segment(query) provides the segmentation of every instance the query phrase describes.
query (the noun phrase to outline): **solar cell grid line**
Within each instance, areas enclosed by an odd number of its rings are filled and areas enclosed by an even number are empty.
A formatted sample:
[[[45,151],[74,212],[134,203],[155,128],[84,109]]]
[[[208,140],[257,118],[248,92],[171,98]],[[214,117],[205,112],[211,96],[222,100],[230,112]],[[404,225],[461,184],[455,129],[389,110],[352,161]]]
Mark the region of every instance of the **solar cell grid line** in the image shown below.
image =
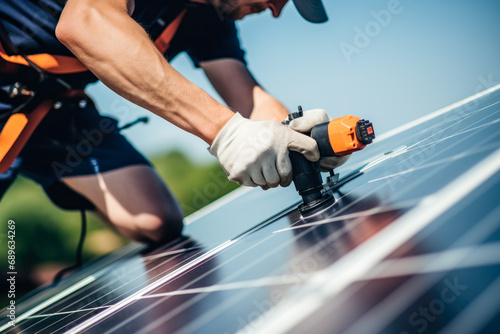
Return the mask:
[[[86,306],[87,306],[87,305],[86,304]]]
[[[443,249],[450,247],[450,244],[457,238],[462,238],[462,243],[455,247],[461,247],[474,245],[474,240],[494,235],[499,230],[500,224],[500,208],[493,208],[491,212],[489,208],[497,205],[497,197],[493,197],[494,193],[498,195],[499,189],[492,186],[486,195],[493,195],[488,198],[477,198],[470,204],[454,211],[451,217],[457,217],[442,224],[437,223],[430,225],[414,236],[405,246],[397,249],[386,258],[390,259],[399,258],[415,255],[423,254],[431,252],[436,253]],[[473,212],[475,208],[481,208],[479,213]],[[469,202],[470,197],[464,200],[464,204]],[[446,239],[435,236],[446,235]]]
[[[126,321],[122,322],[116,326],[105,332],[112,332],[127,324],[128,322],[133,320],[137,317],[155,307],[161,300],[160,301],[146,307],[139,312],[135,313],[134,311],[134,315]],[[235,243],[239,240],[235,240],[233,242]],[[141,299],[139,296],[137,299]],[[173,311],[177,311],[178,313],[178,309]],[[201,279],[202,277],[200,276],[199,278]]]
[[[497,84],[462,100],[440,109],[425,116],[417,119],[411,122],[405,124],[399,127],[377,136],[379,141],[383,141],[415,127],[445,114],[449,112],[457,109],[462,108],[466,105],[476,101],[482,101],[491,99],[495,97],[500,89],[500,84]]]
[[[445,165],[443,166],[436,166],[436,169],[432,171],[428,174],[423,176],[419,182],[423,182],[424,179],[429,177],[439,172],[440,169],[448,167]],[[464,137],[459,141],[455,141],[452,145],[447,145],[447,149],[450,150],[454,147],[456,147],[466,140],[470,138],[470,134],[468,137]],[[493,137],[499,134],[493,134],[493,136],[488,137],[478,136],[480,137],[478,141],[480,148],[484,141],[484,144]],[[405,158],[405,159],[394,164],[396,165],[386,169],[386,173],[390,173],[392,169],[399,168],[396,166],[411,158]],[[426,160],[434,160],[433,155],[429,155]],[[405,190],[407,192],[413,190],[407,186]],[[419,159],[419,163],[426,163],[420,159]],[[422,151],[416,154],[421,154],[426,151]],[[419,170],[413,167],[409,167],[415,170]],[[458,168],[456,172],[461,172]],[[458,150],[460,151],[463,149],[461,148]],[[382,164],[379,168],[383,167]],[[454,170],[450,170],[451,173]],[[449,176],[451,175],[446,175]]]
[[[406,152],[411,153],[417,151],[417,153],[421,152],[423,148],[424,150],[429,149],[450,139],[455,138],[458,140],[464,141],[459,137],[463,137],[464,134],[468,136],[464,138],[469,138],[475,134],[479,133],[478,129],[483,129],[490,126],[494,126],[495,124],[500,122],[500,119],[498,119],[493,122],[489,124],[485,124],[480,126],[475,129],[464,131],[458,134],[448,136],[437,141],[414,148],[408,148]],[[491,139],[495,139],[495,137],[498,137],[496,132],[495,134],[494,132],[487,138],[482,139],[482,142],[487,142],[483,145],[491,144],[487,140]],[[479,149],[484,150],[483,146],[476,142],[473,147],[471,144],[469,147],[470,149],[471,145],[474,150]],[[402,162],[397,163],[401,164]]]
[[[416,143],[410,146],[411,147],[406,147],[405,151],[401,151],[400,149],[400,154],[405,154],[407,150],[408,152],[410,149],[414,149],[417,144],[422,142],[437,134],[434,131],[430,136],[426,136],[425,138],[420,140]],[[448,130],[450,128],[457,125],[459,123],[455,123],[452,125],[447,127]],[[394,155],[392,155],[388,158],[396,156]],[[363,153],[363,150],[362,152],[359,153]],[[440,131],[438,132],[443,132],[441,131]],[[408,140],[409,139],[405,140],[408,141]],[[415,137],[414,135],[413,137]]]
[[[262,222],[262,223],[257,225],[253,228],[234,239],[234,246],[246,236],[251,234],[255,231],[259,230],[271,224],[277,220],[281,219],[293,210],[295,210],[296,205],[292,205],[289,209],[287,209],[271,218],[267,221]],[[181,288],[182,289],[184,287],[194,283],[199,280],[200,280],[205,276],[213,272],[224,264],[221,264],[204,273],[204,274],[197,277],[197,279],[191,281]],[[247,251],[257,247],[259,245],[257,244],[250,246]],[[225,261],[226,264],[231,261],[234,257]],[[226,252],[229,248],[220,253]],[[267,241],[265,239],[260,242]]]
[[[495,215],[490,215],[490,218],[494,217],[498,219],[498,217],[497,212],[494,212]],[[467,234],[464,238],[465,239],[470,239],[471,234]],[[379,318],[377,317],[375,317],[377,320],[378,322]],[[498,185],[496,186],[497,188],[497,192],[498,190]],[[489,222],[490,224],[491,222],[491,218]],[[474,235],[473,232],[472,235]],[[484,237],[484,232],[483,235]],[[497,210],[498,212],[498,209]],[[359,328],[358,329],[359,331]]]
[[[52,321],[52,324],[54,324],[53,319],[49,319],[48,320],[49,316],[45,316],[45,318],[43,318],[44,314],[39,314],[39,316],[35,318],[42,318],[37,320],[39,321],[34,320],[31,324],[27,323],[29,324],[24,325],[24,321],[21,328],[21,332],[31,329],[34,325],[39,325],[43,322],[48,321]],[[51,312],[55,312],[56,313],[51,313],[50,317],[51,316],[58,313],[61,309],[57,309],[57,308],[53,307],[52,309],[51,307]],[[79,309],[75,309],[73,311],[65,312],[62,313],[72,314],[71,313],[81,312],[81,310]],[[29,320],[34,318],[36,317],[28,317],[27,320]],[[88,297],[86,296],[80,298],[82,300]],[[66,307],[61,308],[66,311],[67,307]],[[94,308],[92,309],[98,309],[98,307]],[[63,319],[59,319],[57,322],[61,320]],[[16,331],[16,333],[18,332],[20,331]],[[18,327],[20,327],[19,324]],[[78,299],[77,302],[79,301]]]
[[[110,270],[110,265],[106,266],[99,269],[90,276],[84,277],[83,281],[88,282],[90,277],[92,282],[83,285],[83,288],[74,289],[74,287],[82,286],[81,284],[77,284],[68,288],[72,293],[79,293],[89,288],[95,280],[104,275]],[[20,315],[16,320],[20,323],[25,319],[29,319],[30,315],[49,307],[53,307],[59,303],[60,303],[65,299],[59,298],[51,298],[47,301],[54,299],[54,302],[44,302],[31,309],[27,312]],[[121,250],[109,255],[108,257],[116,261],[124,256],[141,251],[144,247],[140,245],[135,245],[132,243],[123,247],[123,251]],[[85,271],[91,271],[99,262],[106,261],[106,259],[103,259],[87,268],[84,268]],[[8,328],[5,326],[0,329],[3,330]],[[65,294],[65,289],[61,293],[68,295],[67,293]],[[115,253],[119,256],[116,259]],[[81,275],[79,272],[75,275]],[[122,254],[124,250],[126,254]],[[54,297],[56,297],[61,294],[59,294]]]
[[[179,312],[179,308],[181,310],[185,310],[185,308],[198,301],[203,298],[202,294],[201,296],[196,296],[194,300],[191,300],[186,303],[185,303],[177,308],[171,312],[162,316],[162,317],[155,320],[157,325],[161,324],[163,321],[167,321],[168,320],[173,316],[172,313],[175,315]],[[126,324],[122,323],[121,323],[120,324],[114,327],[113,328],[113,329],[109,331],[110,333],[116,331]],[[153,328],[154,324],[152,323],[151,325],[144,329],[145,334],[146,333]],[[237,298],[233,298],[230,300],[227,301],[229,302],[233,301],[236,302],[239,300]],[[220,305],[215,308],[210,311],[213,311],[217,308],[221,306]],[[205,317],[208,314],[204,314]],[[150,297],[148,296],[143,296],[146,297]],[[182,329],[181,332],[183,331]]]
[[[310,223],[298,221],[292,224],[288,227],[273,231],[272,233],[280,233],[292,230],[300,229],[304,229],[304,228],[344,221],[361,217],[370,216],[375,214],[397,210],[410,208],[418,204],[422,199],[416,199],[393,205],[382,205],[379,207],[358,212],[341,215],[336,215],[332,217],[317,221],[310,222]],[[356,220],[353,220],[348,227],[346,226],[345,228],[352,228],[355,226]],[[356,203],[352,203],[351,206]]]
[[[236,298],[232,298],[232,300],[228,300],[227,304],[226,301],[224,304],[225,305],[221,305],[217,306],[217,308],[222,309],[226,307],[227,309],[227,305],[228,303],[230,305],[238,300]],[[183,332],[191,332],[193,329],[194,323],[192,320],[189,325],[189,329],[183,328],[180,330],[178,331]],[[208,314],[204,314],[203,317],[207,317],[209,319],[210,316]],[[213,313],[217,311],[216,309],[213,309],[209,311]],[[308,232],[307,230],[306,232]],[[311,248],[313,248],[312,246]]]
[[[115,327],[119,328],[119,324],[118,326]]]
[[[212,320],[211,317],[215,317],[216,315],[224,313],[228,309],[239,302],[240,295],[235,295],[230,298],[222,304],[217,305],[217,307],[204,314],[198,318],[188,324],[184,327],[178,331],[179,333],[188,332],[194,332],[204,326],[207,322]]]
[[[34,314],[54,304],[73,293],[77,293],[86,287],[99,277],[102,272],[106,272],[109,268],[101,266],[102,263],[110,263],[108,257],[112,261],[116,261],[124,256],[140,251],[143,247],[132,243],[116,251],[103,258],[100,259],[88,267],[83,270],[89,271],[99,267],[98,272],[94,273],[90,276],[88,275],[76,274],[74,278],[70,278],[74,283],[65,287],[64,282],[61,282],[60,289],[58,290],[59,287],[49,288],[48,291],[58,291],[53,295],[44,300],[37,296],[46,296],[44,289],[37,294],[25,300],[23,298],[20,302],[18,313],[21,314],[15,319],[18,323],[22,322],[32,314]],[[0,326],[0,331],[6,330],[10,327],[6,321],[4,325]]]
[[[32,309],[22,314],[18,318],[22,319],[19,321],[24,321],[29,315],[34,314],[40,310],[45,308],[45,305],[49,305],[63,297],[67,294],[71,294],[74,291],[79,289],[83,286],[85,286],[93,281],[93,277],[88,277],[69,288],[57,294],[51,298],[44,302],[36,306]],[[8,322],[0,327],[0,331],[3,331],[11,327]]]
[[[110,315],[131,303],[140,296],[152,290],[171,279],[180,273],[191,268],[222,250],[228,247],[234,243],[234,241],[227,241],[212,250],[192,261],[185,264],[170,274],[165,276],[135,293],[123,300],[93,317],[79,324],[73,328],[69,329],[66,333],[70,334],[73,333],[78,333],[90,327]]]
[[[203,278],[207,275],[211,273],[221,267],[225,263],[222,263],[205,273],[197,277],[194,281],[190,281],[180,288],[181,290],[191,285],[195,282]],[[247,247],[246,251],[250,251],[253,248],[259,247],[259,243],[252,245],[248,248]],[[119,329],[121,326],[126,325],[126,322],[125,322],[118,325],[113,329],[109,331],[112,332],[115,330]],[[145,309],[144,308],[143,312],[148,311],[149,307]],[[226,263],[232,260],[232,258],[230,258],[230,259],[226,261]],[[139,316],[142,312],[136,315],[134,316]],[[273,236],[269,236],[269,238],[271,237]],[[261,241],[262,242],[266,240]],[[166,315],[167,316],[171,314]],[[266,225],[268,224],[263,224]],[[234,272],[233,275],[235,274]]]
[[[113,306],[119,302],[119,298],[127,298],[128,295],[132,295],[138,288],[140,291],[140,287],[144,285],[148,286],[148,282],[144,282],[139,285],[135,285],[130,289],[115,297],[111,300],[105,302],[105,305]],[[167,263],[176,259],[176,256],[174,256],[161,262],[154,267],[142,272],[139,276],[135,277],[130,281],[125,284],[127,284],[143,277],[144,276],[148,276],[151,272],[157,268],[163,267],[165,263]],[[84,317],[93,315],[93,312],[89,312],[88,314],[77,317],[77,318],[69,321],[63,325],[67,326],[75,322],[83,319]],[[189,258],[182,261],[184,262],[188,262],[192,259],[196,259],[198,254],[202,254],[204,252],[201,252],[188,257]],[[157,274],[154,278],[161,276],[169,270],[173,268],[167,266],[167,270],[161,273]],[[106,296],[116,291],[121,289],[123,287],[119,287],[113,289],[106,294]],[[45,329],[56,324],[59,321],[54,321],[49,326],[44,328]],[[90,303],[83,306],[86,307],[90,305]],[[98,299],[104,298],[101,295]],[[114,301],[116,303],[110,303]],[[64,318],[59,320],[66,319]],[[182,263],[178,264],[181,265]]]
[[[100,277],[105,276],[99,272],[103,272],[108,273],[112,272],[115,277],[118,269],[114,267],[118,264],[116,262],[109,267],[104,269],[97,273],[91,274],[95,277]],[[88,289],[92,287],[87,285],[86,287],[77,291],[77,293],[85,293],[87,288]],[[53,308],[57,306],[61,303],[65,301],[63,300],[59,300],[59,302],[50,306]],[[105,285],[100,288],[103,288],[107,286],[107,285],[111,284],[117,280],[111,280]],[[96,290],[92,291],[96,293]],[[120,266],[123,267],[123,265]]]
[[[82,309],[71,311],[67,311],[51,314],[46,314],[34,315],[28,318],[31,319],[32,319],[44,317],[62,315],[72,313],[83,312],[100,309],[103,309],[108,307],[110,306],[102,306],[100,307],[96,307],[88,309]]]
[[[236,197],[230,206],[225,206],[217,210],[208,210],[207,215],[202,217],[195,223],[186,226],[184,233],[188,235],[192,235],[200,244],[218,244],[237,237],[264,221],[266,221],[277,213],[290,208],[291,204],[298,203],[299,199],[297,194],[293,187],[287,187],[289,188],[273,189],[273,191],[264,192],[259,189],[253,189],[249,191],[243,196]],[[259,210],[253,210],[252,214],[238,215],[239,219],[238,224],[234,224],[231,220],[227,219],[228,212],[233,212],[236,214],[247,212],[252,205],[258,205]],[[217,233],[213,233],[213,226],[217,226]]]
[[[460,269],[487,266],[500,264],[500,259],[497,254],[500,254],[500,242],[492,242],[484,245],[472,246],[451,249],[436,253],[430,253],[422,255],[418,255],[395,259],[385,260],[378,264],[368,273],[359,279],[359,281],[398,277],[448,271],[456,269]],[[443,256],[443,262],[438,264],[433,262],[437,256]],[[458,258],[462,258],[461,262],[457,264],[453,262]],[[449,258],[450,262],[446,262]]]
[[[448,128],[450,127],[448,124],[453,117],[453,110],[449,110],[446,114],[440,116],[429,125],[430,121],[420,124],[418,129],[412,129],[412,131],[407,131],[407,133],[398,133],[395,137],[397,138],[389,138],[392,140],[379,140],[380,136],[376,138],[373,145],[369,146],[364,150],[356,153],[358,154],[352,158],[352,162],[348,165],[351,170],[357,168],[361,165],[356,159],[366,156],[378,151],[379,153],[390,151],[392,150],[391,145],[392,142],[412,142],[412,138],[417,138],[421,135],[428,134],[434,134],[433,130],[444,126]],[[473,111],[458,120],[475,116],[491,105],[491,103],[486,106],[482,106],[478,111]],[[439,119],[446,116],[445,120]],[[340,168],[341,172],[345,165]],[[455,120],[453,124],[458,124]],[[500,95],[498,92],[494,95]],[[370,158],[365,160],[370,160]],[[428,136],[423,137],[427,138]]]
[[[156,293],[142,296],[140,299],[152,299],[156,298],[189,294],[193,294],[209,292],[215,292],[247,288],[256,287],[263,287],[284,284],[294,284],[299,281],[297,277],[284,276],[271,276],[243,281],[216,284],[212,285],[193,288],[177,290],[173,290],[169,292]]]
[[[374,168],[383,163],[386,163],[386,161],[396,158],[400,155],[406,153],[407,146],[404,145],[393,148],[388,147],[381,153],[375,154],[369,159],[365,159],[358,163],[354,163],[355,168],[348,174],[358,171],[363,174],[370,170],[374,169]],[[339,167],[342,168],[343,166]]]
[[[174,308],[167,313],[155,318],[144,327],[137,331],[133,332],[137,334],[142,333],[149,333],[159,331],[164,327],[165,323],[171,320],[175,317],[178,316],[184,312],[189,312],[189,310],[208,296],[212,296],[214,293],[209,293],[201,292],[203,293],[193,294],[191,298],[184,302],[180,303]],[[126,324],[120,323],[103,333],[119,333],[123,332],[122,327]],[[155,303],[155,307],[159,305],[169,298],[173,297],[163,297]],[[248,294],[249,288],[241,289]],[[211,309],[206,312],[210,312],[214,309]],[[219,306],[218,304],[214,307],[216,308]],[[186,333],[183,329],[180,331]],[[172,334],[176,332],[174,332],[170,331]],[[223,301],[227,303],[227,300]],[[207,313],[204,313],[205,316]],[[234,300],[234,294],[233,297]]]
[[[458,133],[453,134],[446,137],[433,142],[424,144],[420,146],[414,147],[410,147],[409,146],[408,151],[417,150],[430,145],[434,145],[441,142],[455,137],[460,136],[466,133],[478,130],[486,127],[495,125],[495,124],[500,122],[500,119],[497,119],[488,124],[482,124],[470,129],[465,130],[461,131]],[[498,114],[498,111],[494,112]]]
[[[455,122],[443,128],[422,140],[410,146],[409,149],[413,148],[413,146],[417,146],[422,143],[426,141],[434,136],[441,134],[441,133],[456,127],[459,125],[463,124],[467,121],[474,116],[476,116],[480,113],[487,110],[488,108],[500,105],[500,100],[477,110],[471,113],[466,115]],[[475,121],[472,123],[467,123],[465,130],[469,127],[473,127],[475,125],[497,113],[498,113],[498,109],[491,114],[487,114],[480,119]],[[435,127],[440,127],[440,124],[436,124]],[[456,135],[455,133],[451,135]]]
[[[392,332],[395,332],[393,331],[397,329],[395,329],[394,328]],[[390,292],[392,291],[387,291]],[[374,332],[376,332],[375,330]],[[386,332],[385,330],[384,332]],[[370,330],[370,332],[371,332],[371,331]]]
[[[93,290],[90,296],[99,292],[101,290],[118,282],[118,278],[109,280],[105,285]],[[84,296],[58,310],[61,311],[65,310],[69,307],[74,305],[84,299],[89,298],[89,295],[84,294]],[[38,321],[26,328],[22,329],[21,333],[33,327],[34,326],[39,325],[44,321],[49,319],[43,319]],[[55,304],[48,310],[53,310],[62,303],[67,300],[62,300]],[[164,262],[162,262],[152,269],[152,270],[163,265],[168,262],[172,260],[172,257]],[[93,302],[100,301],[98,300],[104,297],[102,296],[86,304],[82,307],[87,307]],[[66,319],[64,318],[51,322],[51,326],[56,324],[60,321]],[[142,275],[147,275],[147,271],[145,274],[142,270],[142,274],[134,279],[139,279]],[[106,295],[114,292],[117,289],[111,289]],[[82,290],[77,293],[86,293]],[[136,270],[138,268],[132,268],[132,270]],[[113,274],[117,273],[114,269]],[[55,311],[52,313],[60,313]],[[132,290],[128,291],[132,293]],[[75,311],[78,312],[78,309]],[[91,287],[86,287],[89,288]]]
[[[469,302],[477,297],[489,284],[500,276],[500,265],[465,268],[459,267],[455,270],[449,271],[435,284],[423,292],[419,298],[407,308],[397,311],[398,316],[392,318],[386,326],[381,329],[377,326],[361,333],[419,333],[436,333],[445,326],[447,322],[454,318],[458,317]],[[356,281],[333,298],[324,300],[323,306],[288,333],[304,333],[313,327],[316,334],[347,333],[352,323],[364,318],[368,311],[381,307],[378,302],[411,279],[417,277],[424,281],[437,275],[433,272],[416,275],[403,276],[365,281]],[[497,331],[483,331],[481,333],[496,333]],[[479,333],[459,331],[455,333]],[[426,321],[427,327],[422,324],[422,319]],[[487,304],[482,308],[489,308]],[[499,323],[497,318],[497,329]]]
[[[414,149],[419,149],[433,143],[428,143],[422,144],[433,137],[439,135],[447,130],[455,128],[465,120],[460,121],[450,125],[447,127],[436,132],[434,132],[429,136],[428,136],[423,139],[418,141],[418,142],[411,145],[407,148],[407,151],[416,150]],[[471,124],[467,124],[460,132],[456,133],[452,133],[444,138],[440,138],[439,141],[445,140],[464,133],[464,131],[473,126],[498,113],[500,110],[497,110],[492,113],[484,116],[480,119],[475,121]],[[490,125],[486,124],[485,126]]]
[[[439,160],[431,162],[427,164],[416,167],[411,168],[397,173],[391,174],[368,181],[370,183],[376,182],[392,178],[398,176],[410,173],[416,171],[451,162],[455,162],[459,160],[468,158],[473,157],[478,154],[486,152],[490,152],[500,146],[500,140],[491,141],[490,144],[483,145],[479,148],[474,148],[452,156]],[[495,134],[487,139],[493,139],[494,136],[499,136]]]
[[[480,266],[500,264],[500,259],[497,254],[500,254],[500,241],[487,243],[483,245],[462,247],[458,248],[450,249],[437,253],[432,253],[382,261],[371,271],[360,278],[359,281],[369,280],[399,276],[404,276],[466,268]],[[288,283],[292,284],[302,281],[297,277],[285,275],[281,276],[272,276],[244,281],[217,284],[188,289],[174,290],[167,292],[145,295],[139,299],[149,299],[187,294],[194,294],[206,292],[213,292],[240,289],[252,287],[270,286]],[[435,259],[439,256],[443,256],[441,263],[436,264]],[[453,263],[458,258],[462,259],[460,263]],[[453,260],[449,263],[447,259]]]
[[[220,307],[225,309],[229,308],[232,309],[231,305],[241,307],[241,304],[235,304],[246,300],[254,296],[255,289],[251,288],[245,288],[238,290],[232,291],[231,297],[228,299],[224,299],[223,305],[218,304],[212,309],[211,309],[197,317],[191,322],[187,323],[186,326],[171,332],[172,334],[206,332],[220,332],[207,329],[206,327],[200,328],[205,323],[211,320],[214,313],[218,315]],[[147,334],[152,332],[159,331],[167,324],[166,321],[170,320],[163,316],[156,319],[145,327],[136,332],[136,334]],[[207,295],[202,293],[197,295],[190,301],[192,303],[186,303],[182,304],[177,308],[174,311],[178,313],[183,312],[188,312],[191,310],[187,307],[199,302]],[[170,318],[176,315],[174,312],[169,314]],[[227,328],[220,330],[227,332]],[[232,328],[230,328],[228,332],[232,332]],[[214,292],[210,294],[213,295],[218,292]]]
[[[494,121],[486,124],[482,124],[474,128],[468,129],[470,127],[466,127],[467,130],[463,130],[458,133],[452,134],[440,139],[433,142],[421,145],[416,147],[410,146],[407,150],[407,152],[411,152],[417,150],[417,152],[423,149],[428,149],[433,147],[439,144],[452,138],[457,138],[455,141],[464,140],[457,137],[459,136],[463,138],[463,135],[469,135],[465,138],[467,138],[474,134],[478,132],[477,130],[482,129],[489,126],[493,126],[500,121],[498,118]],[[492,114],[498,114],[500,111],[499,109]],[[483,120],[492,116],[493,115],[485,116]],[[481,145],[476,144],[477,147]]]
[[[449,107],[443,108],[443,112],[439,111],[429,115],[430,117],[426,116],[409,123],[412,127],[411,131],[402,132],[400,129],[409,129],[406,125],[378,136],[374,141],[374,145],[369,146],[364,150],[357,153],[351,160],[350,164],[339,167],[342,170],[347,167],[351,170],[357,168],[367,162],[361,163],[355,161],[362,157],[368,156],[370,161],[372,153],[381,153],[391,149],[391,141],[401,142],[410,140],[421,135],[432,131],[436,128],[445,125],[450,122],[455,122],[461,119],[473,117],[489,106],[498,102],[497,100],[500,95],[500,85],[497,85],[493,93],[486,96],[479,96],[482,98],[480,103],[487,104],[476,110],[472,110],[467,103],[463,104],[459,104],[460,108],[467,109],[465,114],[459,112],[460,116],[458,119],[454,119],[456,110]],[[493,99],[493,103],[489,102]],[[392,139],[388,141],[385,139]]]
[[[310,284],[302,290],[302,294],[297,294],[295,298],[291,298],[287,306],[277,307],[272,319],[266,319],[265,324],[250,331],[262,333],[283,333],[290,330],[321,306],[321,300],[326,296],[332,297],[338,293],[379,262],[396,248],[464,198],[470,192],[485,182],[493,175],[500,171],[500,148],[483,160],[436,194],[439,201],[432,203],[428,201],[418,206],[341,259],[330,268],[318,273],[310,280]],[[333,277],[335,278],[335,285],[328,284]]]
[[[500,230],[500,207],[498,207],[487,215],[487,216],[474,226],[473,230],[468,230],[464,232],[460,242],[455,244],[452,246],[446,246],[445,251],[448,252],[453,252],[453,246],[461,249],[474,247],[478,247],[476,241],[482,239],[486,240]],[[391,255],[385,260],[378,265],[369,273],[364,276],[364,279],[384,277],[388,275],[392,275],[390,271],[382,273],[383,269],[391,265],[415,259],[423,260],[429,258],[429,256],[439,254],[439,250],[433,250],[429,252],[418,253],[405,251],[395,256]],[[424,235],[417,234],[413,239],[417,239],[418,241],[412,240],[413,248],[417,247],[430,233],[436,233],[436,228],[432,229],[428,229]],[[408,265],[406,274],[410,274],[415,266]],[[491,241],[485,244],[498,246],[498,242]]]
[[[143,260],[146,261],[154,260],[155,259],[165,257],[172,255],[175,255],[180,253],[189,252],[193,250],[198,250],[204,248],[202,246],[198,246],[196,247],[191,247],[179,249],[180,250],[167,251],[160,253],[152,255],[143,256]]]
[[[201,328],[217,316],[229,309],[229,308],[236,307],[240,301],[250,298],[253,294],[252,288],[246,288],[239,291],[234,291],[231,296],[231,297],[225,300],[220,304],[197,317],[193,321],[189,322],[183,327],[179,329],[171,334],[195,333],[205,331]],[[157,327],[151,326],[150,329],[158,329],[162,325],[161,321],[159,324],[155,324]],[[148,332],[144,330],[137,334],[147,334]]]
[[[428,191],[438,190],[442,185],[446,184],[446,180],[451,180],[455,177],[460,175],[462,171],[457,168],[453,168],[453,164],[443,164],[441,165],[433,166],[433,168],[423,173],[418,174],[418,182],[407,184],[397,191],[397,196],[402,196],[407,193],[417,193],[414,188],[422,188],[422,184],[426,183],[429,187],[423,190]],[[425,151],[422,151],[416,154],[422,154],[426,160],[416,159],[422,163],[434,160],[434,155],[425,156]],[[447,146],[449,150],[459,146],[462,143],[468,139],[468,137]],[[399,161],[395,166],[387,169],[387,172],[391,172],[395,169],[399,169],[399,164],[406,160]],[[433,180],[438,174],[441,179],[438,183],[426,182],[429,180]],[[462,161],[462,164],[467,164],[471,165],[475,162],[469,159]],[[411,174],[406,176],[407,178],[414,177]],[[396,193],[390,197],[397,198]],[[420,171],[418,169],[413,171],[413,173]],[[407,158],[407,159],[411,159],[411,157]]]
[[[381,332],[388,322],[398,316],[400,312],[406,309],[427,290],[433,285],[439,282],[446,274],[446,270],[437,275],[430,276],[424,279],[418,276],[410,280],[392,292],[385,298],[374,308],[366,314],[349,328],[345,334],[363,333],[369,330],[376,333]],[[430,263],[426,264],[427,267],[439,266],[446,260],[448,266],[455,267],[475,250],[471,247],[465,252],[456,252],[454,257],[447,256],[444,252],[436,254],[434,260]],[[459,247],[471,239],[466,233],[448,248],[454,248]],[[475,234],[480,237],[473,241],[477,245],[481,244],[489,235],[481,234]],[[472,228],[472,232],[483,228],[481,223],[484,221],[490,222],[490,216],[487,216],[484,220],[480,222]],[[472,192],[465,201],[472,202],[471,196],[480,196],[483,194],[476,192]],[[468,205],[462,203],[460,205]]]
[[[476,299],[487,287],[490,283],[499,277],[500,271],[500,266],[496,265],[494,266],[488,266],[453,270],[442,276],[442,280],[438,281],[427,290],[412,304],[399,317],[391,319],[381,331],[384,332],[391,332],[394,328],[403,327],[408,319],[408,313],[413,313],[423,306],[427,308],[430,304],[432,310],[443,307],[436,313],[445,312],[435,318],[436,322],[430,322],[426,325],[430,332],[437,332],[450,320],[460,316],[465,306]],[[455,291],[457,294],[452,291],[448,290],[448,295],[443,298],[449,298],[451,295],[455,302],[451,304],[444,303],[440,294],[445,288],[452,289],[460,289]],[[422,274],[422,279],[434,276],[437,274]],[[496,332],[480,330],[479,332],[492,333]],[[491,308],[491,305],[483,305],[483,308]],[[480,327],[484,327],[488,324],[483,323]],[[470,280],[474,276],[474,282]],[[414,329],[414,326],[407,329]],[[428,314],[433,314],[431,310]]]
[[[207,296],[205,292],[198,293],[194,294],[193,293],[193,297],[185,302],[179,304],[173,309],[172,309],[167,313],[163,314],[159,317],[155,318],[153,322],[148,323],[147,327],[143,328],[141,332],[147,333],[151,330],[157,326],[161,326],[165,322],[176,316],[182,312],[187,312],[188,308],[199,302]],[[105,331],[105,333],[112,333],[116,332],[120,333],[124,330],[120,329],[128,324],[120,322],[110,329]],[[160,299],[152,305],[153,308],[168,299],[164,297]],[[277,281],[271,284],[270,282],[265,283],[271,285],[279,283]],[[248,287],[245,288],[241,287],[240,289],[248,290]],[[283,282],[279,284],[287,284]],[[234,287],[230,289],[238,289]],[[150,297],[149,295],[144,297]],[[281,278],[278,279],[281,280]],[[160,328],[157,329],[160,330]]]

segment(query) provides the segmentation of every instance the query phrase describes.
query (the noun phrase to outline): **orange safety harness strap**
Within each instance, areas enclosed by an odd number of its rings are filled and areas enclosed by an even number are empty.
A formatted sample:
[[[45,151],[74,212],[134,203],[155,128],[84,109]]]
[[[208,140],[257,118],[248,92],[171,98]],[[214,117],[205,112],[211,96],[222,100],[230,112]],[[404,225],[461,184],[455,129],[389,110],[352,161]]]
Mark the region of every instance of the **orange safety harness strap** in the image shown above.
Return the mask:
[[[28,114],[22,113],[17,113],[10,116],[0,134],[0,173],[7,171],[21,151],[32,134],[41,121],[53,106],[54,102],[53,100],[46,100],[36,106],[34,110]]]
[[[166,28],[157,38],[154,43],[157,48],[162,54],[166,52],[170,45],[170,43],[178,29],[179,26],[187,11],[185,8]]]
[[[42,120],[53,107],[56,100],[55,98],[48,98],[40,100],[35,97],[28,101],[21,111],[11,115],[5,124],[0,134],[0,173],[7,171],[22,150],[33,133]],[[71,89],[52,95],[62,98],[70,98],[81,97],[87,99],[85,92],[79,89]]]
[[[88,70],[78,59],[74,57],[45,54],[37,54],[24,56],[16,55],[8,56],[0,43],[0,57],[9,62],[27,66],[31,66],[30,65],[26,58],[40,68],[47,72],[55,74],[65,74],[83,72]]]

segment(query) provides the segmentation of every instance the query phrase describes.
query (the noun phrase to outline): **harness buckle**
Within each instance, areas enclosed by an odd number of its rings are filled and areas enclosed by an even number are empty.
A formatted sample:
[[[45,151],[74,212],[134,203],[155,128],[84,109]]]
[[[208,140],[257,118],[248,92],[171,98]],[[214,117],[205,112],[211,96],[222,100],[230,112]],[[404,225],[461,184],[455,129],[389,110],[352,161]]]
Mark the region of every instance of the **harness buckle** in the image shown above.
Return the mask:
[[[26,86],[19,82],[15,82],[14,84],[3,86],[0,87],[10,98],[15,98],[20,96],[27,97],[31,97],[35,95],[34,91],[27,88]]]

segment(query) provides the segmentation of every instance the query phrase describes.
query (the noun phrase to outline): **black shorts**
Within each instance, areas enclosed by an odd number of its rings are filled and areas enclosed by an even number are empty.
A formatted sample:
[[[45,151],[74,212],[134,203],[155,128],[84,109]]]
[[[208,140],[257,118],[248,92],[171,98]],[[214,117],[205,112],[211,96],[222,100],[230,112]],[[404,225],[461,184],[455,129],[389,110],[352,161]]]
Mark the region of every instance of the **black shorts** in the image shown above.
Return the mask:
[[[149,165],[149,163],[119,132],[116,119],[100,116],[91,100],[78,97],[63,99],[58,109],[53,108],[42,121],[20,154],[8,171],[0,174],[0,199],[19,172],[41,185],[53,202],[61,207],[71,209],[82,205],[87,208],[91,208],[91,204],[75,193],[70,191],[60,180],[65,177],[88,175],[109,171],[132,165]]]

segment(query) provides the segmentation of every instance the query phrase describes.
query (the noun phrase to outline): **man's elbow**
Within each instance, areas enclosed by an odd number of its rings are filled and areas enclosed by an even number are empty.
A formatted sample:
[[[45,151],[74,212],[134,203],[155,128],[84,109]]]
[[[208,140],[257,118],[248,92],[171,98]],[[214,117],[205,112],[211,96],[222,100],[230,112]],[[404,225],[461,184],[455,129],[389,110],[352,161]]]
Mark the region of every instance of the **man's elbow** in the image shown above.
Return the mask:
[[[83,20],[80,18],[75,18],[74,15],[67,15],[60,18],[55,30],[55,35],[58,40],[66,47],[71,50],[74,45],[76,45],[81,37],[82,32],[85,31],[84,26]]]
[[[73,36],[74,34],[70,25],[64,20],[60,20],[57,25],[55,31],[55,35],[58,40],[64,45],[66,46],[72,42],[70,41],[74,38]]]
[[[82,46],[82,44],[86,43],[91,34],[91,32],[95,30],[93,28],[99,20],[102,20],[101,7],[103,6],[90,5],[84,1],[82,2],[77,2],[73,1],[68,3],[64,9],[55,30],[55,35],[58,40],[71,51]]]

